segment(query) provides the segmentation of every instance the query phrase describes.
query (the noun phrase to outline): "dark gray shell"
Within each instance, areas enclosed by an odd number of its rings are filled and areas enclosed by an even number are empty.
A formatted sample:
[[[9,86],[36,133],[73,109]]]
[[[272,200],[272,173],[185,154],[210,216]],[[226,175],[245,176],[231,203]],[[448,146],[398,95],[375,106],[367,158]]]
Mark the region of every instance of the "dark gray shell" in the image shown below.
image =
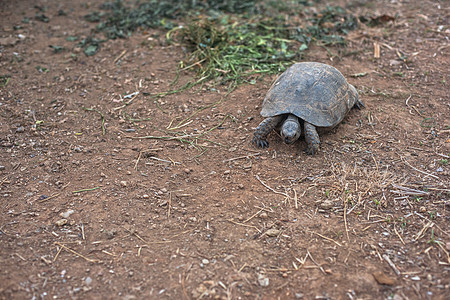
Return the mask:
[[[261,113],[262,117],[271,117],[283,114],[293,114],[307,122],[319,127],[333,127],[340,123],[347,113],[355,104],[359,99],[355,88],[347,82],[343,75],[335,68],[325,64],[314,62],[304,62],[294,64],[278,77],[269,90],[264,100]]]

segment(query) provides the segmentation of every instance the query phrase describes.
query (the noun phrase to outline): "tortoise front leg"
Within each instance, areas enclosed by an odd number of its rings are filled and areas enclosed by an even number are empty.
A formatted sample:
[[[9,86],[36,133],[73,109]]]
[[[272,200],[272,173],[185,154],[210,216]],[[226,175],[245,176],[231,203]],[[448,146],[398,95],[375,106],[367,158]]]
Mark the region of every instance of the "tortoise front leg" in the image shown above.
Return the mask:
[[[281,120],[283,116],[275,116],[273,117],[269,117],[265,119],[259,124],[254,133],[254,136],[252,142],[259,148],[263,148],[268,147],[269,143],[268,144],[267,138],[268,134],[272,131]]]
[[[313,155],[318,152],[320,141],[319,136],[316,130],[315,126],[305,121],[304,123],[305,139],[307,146],[305,152],[310,155]]]

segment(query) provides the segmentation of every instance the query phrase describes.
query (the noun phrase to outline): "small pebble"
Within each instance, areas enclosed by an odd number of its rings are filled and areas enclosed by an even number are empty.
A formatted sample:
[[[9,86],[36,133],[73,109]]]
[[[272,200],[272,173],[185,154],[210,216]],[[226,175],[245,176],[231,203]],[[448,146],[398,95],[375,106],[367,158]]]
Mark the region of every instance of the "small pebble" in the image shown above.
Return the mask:
[[[68,222],[68,220],[66,219],[61,219],[57,221],[56,220],[55,225],[59,226],[63,226],[67,224]]]
[[[396,281],[394,278],[389,276],[382,272],[374,272],[372,275],[378,283],[378,284],[383,285],[394,285]]]
[[[188,174],[192,171],[188,168],[185,168],[184,171],[187,175]]]
[[[148,194],[144,194],[142,197],[145,199],[148,199],[149,197],[149,195]]]
[[[267,287],[269,284],[269,278],[261,274],[258,274],[258,281],[259,285],[263,287]]]
[[[325,200],[319,204],[320,208],[327,210],[333,208],[334,204],[333,201],[329,200]]]
[[[1,165],[0,166],[0,171],[1,171],[5,170],[5,166]]]
[[[209,264],[209,260],[207,259],[202,259],[202,263],[205,265]]]
[[[426,208],[427,207],[421,206],[419,209],[420,212],[425,213],[427,211]]]
[[[71,209],[67,211],[60,214],[61,217],[65,219],[68,219],[66,218],[70,217],[70,215],[74,213],[74,210]]]
[[[124,187],[128,186],[127,185],[127,181],[120,181],[120,184]]]
[[[166,188],[162,188],[160,191],[163,193],[166,193],[167,191],[167,189]]]
[[[16,131],[17,133],[21,133],[25,131],[25,128],[22,126],[21,126],[17,128]]]
[[[303,299],[304,295],[303,293],[295,293],[295,298],[298,299]]]
[[[92,282],[92,278],[90,277],[86,277],[85,282],[86,285],[90,285]]]
[[[410,280],[416,281],[420,281],[420,277],[419,276],[415,276],[410,278],[412,279]]]
[[[267,230],[266,233],[267,236],[272,237],[278,236],[280,232],[280,230],[272,228],[272,229]]]
[[[231,173],[231,171],[229,170],[225,170],[224,173],[224,175],[227,175]]]
[[[265,212],[263,212],[259,214],[259,218],[263,219],[267,219],[268,218],[268,214]]]

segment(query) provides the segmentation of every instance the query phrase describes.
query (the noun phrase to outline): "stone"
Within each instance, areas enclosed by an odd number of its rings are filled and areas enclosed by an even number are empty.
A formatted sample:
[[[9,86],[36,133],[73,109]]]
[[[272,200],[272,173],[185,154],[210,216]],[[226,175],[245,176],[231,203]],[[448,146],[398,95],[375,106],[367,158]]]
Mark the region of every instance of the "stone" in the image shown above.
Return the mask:
[[[267,219],[268,218],[268,214],[265,212],[263,212],[259,214],[259,218],[263,219]]]
[[[59,226],[63,226],[67,224],[68,222],[68,220],[63,218],[64,219],[57,220],[55,223],[55,225]]]
[[[258,274],[258,281],[259,285],[263,287],[267,287],[269,284],[269,278],[265,276],[262,274]]]
[[[274,237],[279,235],[280,231],[280,230],[274,228],[270,228],[272,229],[267,230],[265,234],[270,237]]]
[[[326,210],[333,208],[334,204],[335,203],[331,200],[327,199],[322,202],[321,202],[319,206],[323,209]]]
[[[396,281],[395,278],[393,278],[389,276],[382,272],[378,272],[380,271],[372,273],[373,276],[377,282],[378,283],[384,285],[394,285]]]
[[[74,211],[75,210],[70,209],[68,210],[67,211],[60,214],[61,217],[65,219],[69,218],[72,213],[73,215]]]

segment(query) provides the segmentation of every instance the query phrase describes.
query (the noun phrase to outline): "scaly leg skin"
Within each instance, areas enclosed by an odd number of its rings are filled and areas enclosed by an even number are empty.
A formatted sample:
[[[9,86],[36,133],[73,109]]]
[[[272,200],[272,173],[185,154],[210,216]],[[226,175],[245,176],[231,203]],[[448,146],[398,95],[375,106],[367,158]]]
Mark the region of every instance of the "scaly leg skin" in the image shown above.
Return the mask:
[[[313,155],[318,152],[320,141],[319,136],[316,130],[315,126],[305,121],[304,123],[305,139],[307,146],[305,152],[310,155]]]
[[[283,116],[275,116],[273,117],[269,117],[265,119],[259,124],[254,133],[253,141],[252,141],[256,146],[258,148],[264,148],[268,147],[269,143],[268,144],[267,138],[268,134],[272,131],[281,120]]]
[[[365,107],[364,103],[359,99],[357,99],[355,105],[358,109],[361,109]]]

